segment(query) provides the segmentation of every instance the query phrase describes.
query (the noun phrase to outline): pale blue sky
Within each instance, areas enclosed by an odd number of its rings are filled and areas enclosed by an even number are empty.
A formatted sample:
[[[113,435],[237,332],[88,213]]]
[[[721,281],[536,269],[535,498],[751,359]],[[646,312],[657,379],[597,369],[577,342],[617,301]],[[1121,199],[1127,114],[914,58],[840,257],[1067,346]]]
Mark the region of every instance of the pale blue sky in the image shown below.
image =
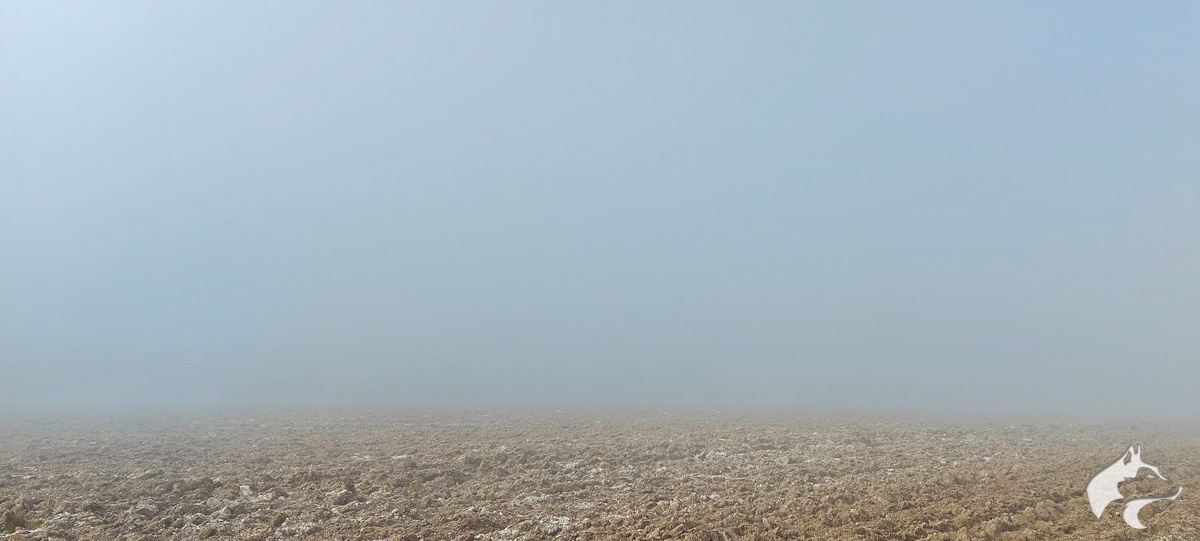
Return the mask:
[[[0,405],[562,404],[891,409],[1078,415],[1197,415],[1200,360],[1200,4],[1189,2],[822,2],[195,2],[7,2],[0,10]]]

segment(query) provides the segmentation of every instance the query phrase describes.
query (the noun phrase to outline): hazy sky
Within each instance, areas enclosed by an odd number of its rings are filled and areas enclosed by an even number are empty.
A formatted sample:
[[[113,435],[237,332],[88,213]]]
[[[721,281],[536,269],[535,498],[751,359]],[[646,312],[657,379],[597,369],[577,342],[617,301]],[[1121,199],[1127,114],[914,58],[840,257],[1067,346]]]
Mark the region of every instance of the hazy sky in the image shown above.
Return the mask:
[[[0,5],[0,405],[555,404],[894,409],[1080,415],[1195,416],[1200,410],[1200,36],[1198,3],[975,2],[29,2]]]

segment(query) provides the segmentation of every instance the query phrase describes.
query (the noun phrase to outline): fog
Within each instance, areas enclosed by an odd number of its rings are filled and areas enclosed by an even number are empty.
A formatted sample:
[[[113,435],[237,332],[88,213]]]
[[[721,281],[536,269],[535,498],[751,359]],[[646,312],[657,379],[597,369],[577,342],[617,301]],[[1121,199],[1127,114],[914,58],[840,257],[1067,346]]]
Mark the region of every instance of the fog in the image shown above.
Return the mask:
[[[1195,387],[1200,375],[1200,182],[1200,39],[1194,30],[1200,6],[1079,3],[982,5],[957,3],[278,2],[5,3],[0,17],[0,408],[529,406],[757,408],[1150,418],[1200,415]]]

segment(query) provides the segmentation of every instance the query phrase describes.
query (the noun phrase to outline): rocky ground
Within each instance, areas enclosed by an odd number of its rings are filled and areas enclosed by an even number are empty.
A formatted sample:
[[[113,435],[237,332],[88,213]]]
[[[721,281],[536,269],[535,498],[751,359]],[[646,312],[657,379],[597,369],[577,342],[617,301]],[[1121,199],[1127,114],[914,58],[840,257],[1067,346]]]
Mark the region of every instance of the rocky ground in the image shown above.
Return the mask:
[[[719,541],[746,539],[899,540],[1200,540],[1200,499],[1188,490],[1200,490],[1200,429],[1165,426],[1095,426],[995,421],[642,412],[393,411],[332,414],[244,413],[206,416],[124,415],[120,416],[26,415],[0,421],[0,540],[85,539],[309,539],[492,540],[685,539]],[[1150,504],[1140,515],[1148,530],[1134,530],[1122,522],[1115,502],[1101,520],[1091,515],[1083,489],[1091,476],[1118,458],[1129,443],[1142,443],[1144,461],[1158,466],[1167,478],[1130,481],[1121,487],[1126,497],[1170,495],[1178,484],[1185,488],[1179,500]]]

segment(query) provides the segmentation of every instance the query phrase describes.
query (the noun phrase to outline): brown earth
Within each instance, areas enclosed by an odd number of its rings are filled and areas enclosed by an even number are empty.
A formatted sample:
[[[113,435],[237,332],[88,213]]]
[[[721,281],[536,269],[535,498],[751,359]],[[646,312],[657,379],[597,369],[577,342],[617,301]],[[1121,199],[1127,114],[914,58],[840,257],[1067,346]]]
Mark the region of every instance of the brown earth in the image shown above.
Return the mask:
[[[685,539],[719,541],[748,539],[895,540],[1200,540],[1200,500],[1189,492],[1200,487],[1200,429],[1175,426],[1092,425],[796,415],[475,411],[394,411],[332,414],[249,414],[210,416],[24,416],[0,421],[0,540],[85,539],[309,539],[492,540]],[[1144,461],[1158,466],[1167,479],[1132,480],[1121,486],[1126,497],[1170,495],[1178,484],[1185,488],[1179,500],[1151,503],[1140,515],[1148,530],[1134,530],[1120,521],[1120,502],[1110,505],[1101,520],[1091,515],[1083,488],[1091,476],[1118,458],[1129,443],[1142,443]]]

